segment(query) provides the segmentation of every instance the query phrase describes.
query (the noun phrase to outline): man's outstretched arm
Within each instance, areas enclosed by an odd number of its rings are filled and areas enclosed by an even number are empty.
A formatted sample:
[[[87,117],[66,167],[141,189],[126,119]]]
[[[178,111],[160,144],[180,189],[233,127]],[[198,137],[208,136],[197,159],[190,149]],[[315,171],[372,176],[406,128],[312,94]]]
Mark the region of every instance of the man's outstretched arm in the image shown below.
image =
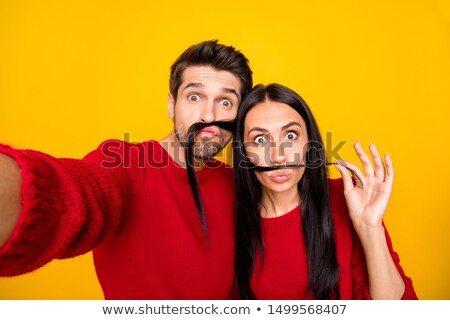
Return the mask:
[[[32,271],[44,265],[53,259],[73,257],[88,252],[113,235],[119,224],[126,220],[125,215],[130,212],[131,183],[137,178],[135,168],[132,164],[134,159],[121,159],[131,165],[127,168],[119,163],[112,168],[106,154],[123,155],[123,148],[132,148],[119,141],[108,140],[83,159],[56,158],[41,152],[30,150],[19,150],[0,144],[0,276],[14,276]]]
[[[5,243],[10,236],[16,224],[20,214],[21,206],[21,194],[20,190],[22,182],[22,179],[19,167],[14,159],[6,155],[0,154],[0,248]]]

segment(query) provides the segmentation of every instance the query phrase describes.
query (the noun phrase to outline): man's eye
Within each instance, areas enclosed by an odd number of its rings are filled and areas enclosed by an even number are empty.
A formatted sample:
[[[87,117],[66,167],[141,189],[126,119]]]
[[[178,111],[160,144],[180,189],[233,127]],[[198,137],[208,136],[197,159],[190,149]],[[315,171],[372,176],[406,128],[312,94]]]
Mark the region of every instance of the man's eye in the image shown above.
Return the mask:
[[[227,108],[231,108],[233,105],[232,101],[227,99],[225,99],[221,101],[221,105]]]
[[[261,136],[256,136],[253,141],[258,144],[264,144],[268,142],[268,141],[267,137],[260,135]]]
[[[200,100],[200,96],[197,94],[189,94],[188,97],[187,97],[189,101],[193,101],[195,102]]]
[[[286,140],[295,140],[298,136],[299,135],[295,132],[291,131],[292,132],[287,132],[285,136]]]

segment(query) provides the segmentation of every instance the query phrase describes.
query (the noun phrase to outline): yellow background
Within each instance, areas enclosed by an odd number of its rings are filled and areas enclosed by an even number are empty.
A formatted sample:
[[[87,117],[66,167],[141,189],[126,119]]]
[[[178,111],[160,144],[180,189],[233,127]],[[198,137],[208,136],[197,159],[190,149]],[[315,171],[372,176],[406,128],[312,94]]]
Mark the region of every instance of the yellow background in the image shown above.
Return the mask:
[[[450,299],[450,207],[448,185],[450,181],[449,161],[450,67],[450,1],[411,0],[337,1],[244,1],[240,0],[214,1],[62,0],[0,0],[0,141],[21,148],[37,149],[59,157],[81,157],[107,138],[123,139],[125,131],[135,141],[161,138],[173,128],[167,116],[167,102],[169,67],[179,54],[190,45],[207,39],[215,39],[238,48],[251,60],[255,83],[281,82],[302,95],[313,110],[322,132],[333,132],[333,146],[342,140],[349,141],[340,153],[345,159],[356,161],[351,144],[356,138],[366,146],[374,140],[383,153],[389,151],[394,162],[396,173],[393,197],[385,220],[404,269],[412,278],[419,297],[423,299]],[[102,299],[103,295],[97,281],[90,253],[81,257],[64,261],[55,261],[32,273],[17,277],[0,279],[0,299]]]

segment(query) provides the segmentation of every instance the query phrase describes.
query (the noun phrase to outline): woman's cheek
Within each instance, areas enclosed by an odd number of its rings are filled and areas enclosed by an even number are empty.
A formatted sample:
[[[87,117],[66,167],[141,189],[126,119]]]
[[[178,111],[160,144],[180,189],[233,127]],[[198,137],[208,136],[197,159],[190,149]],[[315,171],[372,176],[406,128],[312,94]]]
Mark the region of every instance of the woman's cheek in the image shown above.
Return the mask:
[[[264,185],[263,174],[262,172],[255,172],[255,175],[259,182],[263,185]]]
[[[264,156],[263,149],[261,148],[248,147],[246,150],[246,156],[251,163],[258,166],[263,166],[265,165],[264,160]]]

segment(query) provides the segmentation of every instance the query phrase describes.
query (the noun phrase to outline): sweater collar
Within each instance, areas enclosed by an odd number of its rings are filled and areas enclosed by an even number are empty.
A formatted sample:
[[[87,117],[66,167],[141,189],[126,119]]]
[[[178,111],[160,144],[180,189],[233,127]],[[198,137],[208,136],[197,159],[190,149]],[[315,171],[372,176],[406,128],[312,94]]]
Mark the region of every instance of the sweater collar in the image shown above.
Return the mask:
[[[266,234],[272,234],[281,233],[290,230],[301,228],[301,210],[300,205],[283,215],[278,217],[266,218],[261,218],[261,221],[263,229]]]

